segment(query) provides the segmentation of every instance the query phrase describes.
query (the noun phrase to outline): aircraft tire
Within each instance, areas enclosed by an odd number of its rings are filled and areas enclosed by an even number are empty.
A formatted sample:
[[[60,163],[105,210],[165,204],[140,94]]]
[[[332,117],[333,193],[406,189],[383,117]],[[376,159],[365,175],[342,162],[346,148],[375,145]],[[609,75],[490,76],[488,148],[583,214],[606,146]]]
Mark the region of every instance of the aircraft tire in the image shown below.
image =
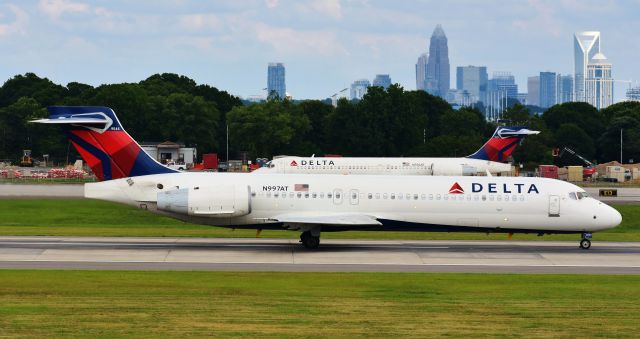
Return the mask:
[[[319,247],[320,241],[320,237],[313,236],[309,231],[306,231],[301,234],[300,239],[302,240],[300,240],[304,247],[308,249],[316,249]]]
[[[586,250],[590,248],[591,246],[591,241],[587,239],[582,239],[580,242],[580,248]]]

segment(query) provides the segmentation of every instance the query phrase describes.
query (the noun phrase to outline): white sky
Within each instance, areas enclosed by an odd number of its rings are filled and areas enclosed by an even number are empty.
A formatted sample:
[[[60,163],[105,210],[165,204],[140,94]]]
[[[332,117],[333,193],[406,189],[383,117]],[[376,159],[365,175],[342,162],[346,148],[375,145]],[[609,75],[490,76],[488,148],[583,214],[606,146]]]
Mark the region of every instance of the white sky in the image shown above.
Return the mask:
[[[455,86],[455,67],[462,65],[485,65],[489,71],[509,71],[514,74],[522,92],[526,92],[526,78],[541,71],[573,73],[573,32],[585,30],[601,30],[602,51],[612,63],[614,78],[640,81],[640,0],[541,0],[519,1],[489,0],[385,1],[363,0],[255,0],[225,1],[181,0],[40,0],[0,0],[0,81],[18,74],[33,72],[62,84],[75,81],[96,85],[106,83],[137,82],[155,73],[170,72],[182,74],[240,96],[264,95],[268,62],[285,62],[287,91],[297,98],[325,98],[361,78],[372,80],[377,73],[389,73],[392,80],[411,90],[415,89],[415,63],[419,55],[427,51],[429,38],[436,24],[441,23],[449,40],[452,88]],[[615,98],[621,98],[628,85],[620,83]]]

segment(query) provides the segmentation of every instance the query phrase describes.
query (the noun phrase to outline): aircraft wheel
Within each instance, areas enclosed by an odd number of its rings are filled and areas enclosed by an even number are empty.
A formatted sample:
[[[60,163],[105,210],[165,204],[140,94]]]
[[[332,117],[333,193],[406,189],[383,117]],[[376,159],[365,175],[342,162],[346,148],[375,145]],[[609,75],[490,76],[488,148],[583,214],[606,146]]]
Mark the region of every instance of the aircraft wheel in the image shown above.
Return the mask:
[[[587,239],[582,239],[580,242],[580,248],[585,250],[589,249],[591,245],[591,241]]]
[[[313,236],[310,231],[306,231],[301,234],[300,239],[300,241],[306,249],[315,249],[319,247],[320,241],[320,237]]]

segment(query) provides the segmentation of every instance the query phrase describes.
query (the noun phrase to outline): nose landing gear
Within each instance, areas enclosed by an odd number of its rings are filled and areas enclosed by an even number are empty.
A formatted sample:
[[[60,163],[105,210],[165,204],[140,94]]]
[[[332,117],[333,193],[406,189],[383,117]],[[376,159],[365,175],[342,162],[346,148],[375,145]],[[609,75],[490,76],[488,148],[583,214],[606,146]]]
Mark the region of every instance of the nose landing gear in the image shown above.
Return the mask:
[[[591,243],[590,239],[592,238],[592,234],[590,233],[586,232],[582,234],[582,240],[581,240],[579,245],[581,249],[587,250],[588,249],[591,247]]]

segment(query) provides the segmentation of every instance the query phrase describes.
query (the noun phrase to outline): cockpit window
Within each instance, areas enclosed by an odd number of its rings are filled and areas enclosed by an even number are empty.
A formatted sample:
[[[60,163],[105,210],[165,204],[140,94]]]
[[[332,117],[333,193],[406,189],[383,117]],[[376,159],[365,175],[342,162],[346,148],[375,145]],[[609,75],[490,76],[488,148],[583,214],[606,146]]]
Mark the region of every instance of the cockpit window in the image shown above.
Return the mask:
[[[589,197],[587,193],[583,191],[584,192],[577,192],[577,196],[579,200],[585,198]]]
[[[577,200],[577,197],[576,192],[570,192],[569,194],[569,198],[573,200]]]
[[[274,168],[275,166],[272,161],[267,162],[265,165],[267,168]]]

